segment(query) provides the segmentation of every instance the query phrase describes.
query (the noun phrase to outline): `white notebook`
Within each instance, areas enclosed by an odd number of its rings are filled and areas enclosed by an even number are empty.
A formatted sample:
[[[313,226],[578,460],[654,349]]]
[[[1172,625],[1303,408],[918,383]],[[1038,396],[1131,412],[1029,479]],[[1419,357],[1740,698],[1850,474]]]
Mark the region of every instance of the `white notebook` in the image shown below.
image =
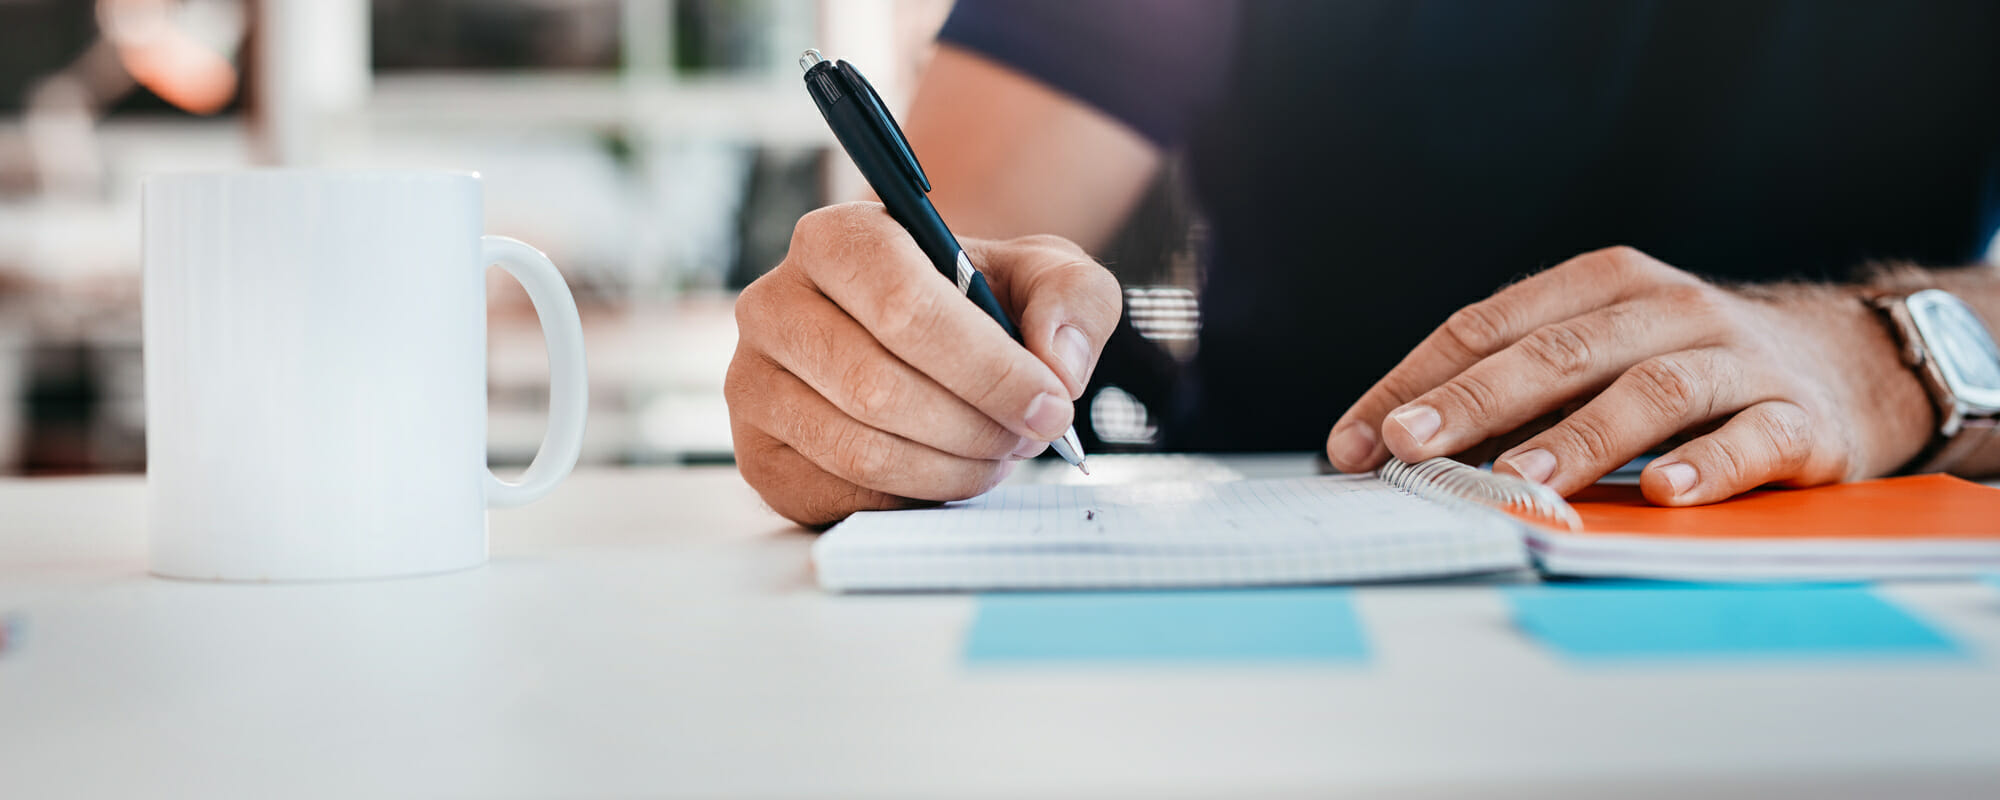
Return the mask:
[[[999,488],[981,497],[932,509],[857,513],[817,540],[812,553],[821,587],[835,591],[886,591],[1234,586],[1374,581],[1486,573],[1529,566],[1520,524],[1506,514],[1458,498],[1467,488],[1451,486],[1454,473],[1396,464],[1377,474],[1227,481],[1174,481],[1106,486],[1038,485]],[[1498,503],[1537,508],[1552,497],[1522,495]],[[1487,476],[1496,491],[1524,491]]]

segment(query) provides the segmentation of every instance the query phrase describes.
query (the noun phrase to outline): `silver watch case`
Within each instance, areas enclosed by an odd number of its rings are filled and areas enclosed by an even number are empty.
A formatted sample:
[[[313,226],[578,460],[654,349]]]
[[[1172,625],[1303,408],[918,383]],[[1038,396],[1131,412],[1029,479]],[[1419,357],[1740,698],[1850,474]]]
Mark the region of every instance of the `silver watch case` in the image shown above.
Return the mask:
[[[1914,365],[1930,373],[1949,397],[1936,397],[1941,415],[1939,433],[1946,437],[1955,436],[1968,419],[1989,420],[2000,416],[2000,348],[1975,310],[1950,292],[1934,289],[1919,291],[1901,299],[1909,322],[1921,340],[1920,352],[1914,354],[1924,362]]]

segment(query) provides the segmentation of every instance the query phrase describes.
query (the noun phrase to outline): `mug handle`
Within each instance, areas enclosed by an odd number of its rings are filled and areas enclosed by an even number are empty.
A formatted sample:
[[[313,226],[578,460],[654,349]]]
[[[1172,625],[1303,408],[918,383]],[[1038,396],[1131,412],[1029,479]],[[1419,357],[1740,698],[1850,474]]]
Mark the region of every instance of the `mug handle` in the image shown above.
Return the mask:
[[[507,237],[489,235],[481,237],[481,270],[497,263],[525,288],[542,327],[551,371],[548,426],[539,449],[519,481],[509,483],[487,471],[486,499],[488,507],[512,507],[532,502],[546,495],[571,472],[579,457],[586,421],[588,390],[584,343],[578,308],[562,276],[548,256],[521,241]]]

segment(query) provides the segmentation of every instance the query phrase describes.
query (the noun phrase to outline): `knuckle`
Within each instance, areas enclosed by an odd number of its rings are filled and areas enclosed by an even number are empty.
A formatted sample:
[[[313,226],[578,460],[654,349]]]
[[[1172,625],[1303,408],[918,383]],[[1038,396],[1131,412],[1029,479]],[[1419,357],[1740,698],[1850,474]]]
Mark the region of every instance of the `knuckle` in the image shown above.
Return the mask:
[[[767,304],[770,283],[774,278],[768,274],[750,283],[739,294],[732,309],[739,332],[757,329],[761,320],[761,316]]]
[[[794,245],[803,244],[810,246],[814,243],[829,241],[853,233],[859,228],[865,227],[877,205],[872,203],[857,201],[829,205],[815,209],[803,215],[795,225],[792,240]]]
[[[844,227],[839,218],[849,212],[839,205],[818,208],[803,214],[795,224],[790,243],[791,255],[798,255],[802,251],[812,250],[820,243],[826,240],[831,231]]]
[[[803,456],[826,471],[831,471],[830,457],[839,455],[841,451],[840,443],[832,438],[837,431],[826,417],[816,413],[800,413],[795,409],[772,415],[770,431],[775,438],[787,443]]]
[[[1035,235],[1012,240],[1008,244],[1016,249],[1036,251],[1033,258],[1017,259],[995,265],[995,278],[1024,285],[1031,296],[1052,292],[1062,295],[1066,301],[1080,299],[1092,306],[1101,306],[1109,310],[1114,318],[1123,303],[1123,290],[1115,275],[1074,243],[1055,235]],[[1009,265],[1021,270],[1022,274],[1007,274],[1005,267]]]
[[[846,366],[839,384],[845,393],[850,415],[867,424],[878,427],[895,417],[899,412],[906,393],[902,380],[893,369],[887,368],[874,359],[857,359]]]
[[[1472,355],[1483,356],[1496,352],[1507,344],[1507,323],[1504,313],[1490,300],[1466,306],[1450,315],[1440,330],[1445,338],[1465,352]]]
[[[895,450],[887,438],[859,426],[852,426],[834,437],[834,454],[841,471],[850,481],[865,487],[880,487],[890,475],[896,459]]]
[[[750,432],[752,428],[739,424],[732,427],[739,471],[744,479],[772,509],[793,522],[809,527],[830,524],[846,516],[847,512],[821,506],[815,493],[800,490],[799,482],[788,478],[784,466],[784,446],[764,439]]]
[[[1498,411],[1498,394],[1484,381],[1471,375],[1462,375],[1439,387],[1438,391],[1447,402],[1439,405],[1456,406],[1457,410],[1474,420],[1483,420]]]
[[[1079,246],[1067,238],[1053,234],[1042,233],[1028,235],[1015,238],[1010,243],[1018,246],[1032,248],[1042,248],[1063,251],[1067,253],[1079,254],[1083,252]]]
[[[1078,315],[1077,320],[1098,337],[1107,336],[1122,314],[1124,307],[1124,290],[1115,276],[1107,269],[1093,260],[1083,258],[1069,263],[1060,271],[1070,276],[1065,282],[1065,306]]]
[[[733,358],[725,373],[724,390],[725,401],[732,414],[742,410],[743,403],[752,397],[754,393],[747,384],[750,379],[748,375],[744,357],[740,350]]]
[[[825,376],[837,374],[851,357],[849,348],[843,346],[835,326],[823,318],[808,317],[793,324],[785,326],[780,345],[801,371],[811,376]]]
[[[852,202],[823,207],[804,214],[795,225],[786,260],[806,274],[808,280],[821,285],[858,282],[865,279],[873,272],[867,267],[883,258],[882,243],[893,223],[878,204],[867,202]]]
[[[1633,390],[1658,414],[1670,420],[1706,415],[1697,413],[1704,405],[1704,382],[1680,359],[1662,357],[1644,361],[1633,367],[1628,374]]]
[[[1086,258],[1072,263],[1071,267],[1080,275],[1079,281],[1082,293],[1088,299],[1104,303],[1114,320],[1123,308],[1123,288],[1111,271],[1095,261]]]
[[[1593,362],[1593,354],[1588,340],[1570,325],[1560,324],[1547,326],[1537,330],[1520,343],[1524,352],[1533,359],[1547,366],[1557,378],[1571,378],[1587,372]]]
[[[1071,321],[1079,325],[1088,335],[1101,340],[1115,328],[1124,308],[1124,290],[1114,275],[1095,261],[1085,258],[1067,262],[1042,274],[1030,293],[1034,298],[1051,291],[1061,297],[1060,302]]]
[[[1362,416],[1379,422],[1381,416],[1396,408],[1417,398],[1429,388],[1410,375],[1410,370],[1400,365],[1388,373],[1353,406],[1358,411],[1372,409],[1372,411],[1363,411]]]
[[[1607,247],[1592,252],[1587,263],[1593,268],[1609,276],[1632,277],[1650,272],[1656,262],[1649,256],[1635,247],[1620,244]]]
[[[744,352],[740,347],[725,372],[723,389],[725,402],[731,417],[756,421],[760,428],[765,427],[769,408],[774,401],[773,378],[781,368],[760,354]]]
[[[939,295],[924,284],[901,282],[889,288],[882,296],[872,328],[881,342],[908,341],[921,337],[937,326],[944,310],[938,301]]]
[[[1561,427],[1568,441],[1571,452],[1586,462],[1596,464],[1606,464],[1617,458],[1619,454],[1615,437],[1605,421],[1593,416],[1576,415],[1566,420]]]
[[[908,382],[893,368],[871,358],[863,358],[848,365],[840,382],[848,401],[848,414],[874,428],[881,428],[908,411]]]
[[[1812,451],[1812,426],[1809,416],[1801,407],[1787,403],[1770,405],[1763,416],[1763,424],[1759,427],[1778,468],[1787,472],[1796,471],[1804,466]]]
[[[1677,315],[1699,317],[1713,317],[1722,312],[1725,299],[1720,291],[1704,283],[1685,283],[1672,286],[1662,290],[1663,299]]]
[[[746,483],[764,494],[775,482],[772,478],[772,460],[768,447],[759,445],[760,436],[753,432],[757,428],[740,419],[731,418],[731,432],[734,455],[739,467],[739,471]]]
[[[1756,468],[1757,461],[1744,448],[1740,442],[1726,437],[1715,437],[1710,446],[1711,455],[1707,469],[1720,473],[1727,485],[1740,486],[1746,481],[1754,479],[1759,472]]]

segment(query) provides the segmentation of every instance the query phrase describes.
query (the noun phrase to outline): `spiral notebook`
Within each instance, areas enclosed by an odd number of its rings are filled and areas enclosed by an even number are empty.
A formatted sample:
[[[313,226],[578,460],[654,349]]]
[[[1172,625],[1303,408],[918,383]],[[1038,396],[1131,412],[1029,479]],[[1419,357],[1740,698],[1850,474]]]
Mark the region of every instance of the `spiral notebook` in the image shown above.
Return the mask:
[[[1661,509],[1635,499],[1636,488],[1606,488],[1598,497],[1572,505],[1541,486],[1439,458],[1416,465],[1393,462],[1375,474],[1224,481],[1164,481],[1106,486],[1050,485],[1003,487],[978,498],[930,509],[857,513],[822,536],[812,548],[819,584],[832,591],[891,591],[1242,586],[1382,581],[1470,575],[1534,566],[1552,574],[1704,580],[1848,580],[1975,575],[2000,569],[2000,491],[1942,475],[1893,479],[1797,491],[1755,493],[1737,501],[1694,509]]]
[[[1038,485],[999,488],[978,498],[929,509],[857,513],[817,540],[813,555],[821,587],[837,591],[952,590],[1222,586],[1363,582],[1470,574],[1516,569],[1529,565],[1517,520],[1451,494],[1504,504],[1515,493],[1520,511],[1552,510],[1562,500],[1524,482],[1488,474],[1476,487],[1457,471],[1443,471],[1427,464],[1422,470],[1397,463],[1377,474],[1224,481],[1163,481],[1106,486]]]

